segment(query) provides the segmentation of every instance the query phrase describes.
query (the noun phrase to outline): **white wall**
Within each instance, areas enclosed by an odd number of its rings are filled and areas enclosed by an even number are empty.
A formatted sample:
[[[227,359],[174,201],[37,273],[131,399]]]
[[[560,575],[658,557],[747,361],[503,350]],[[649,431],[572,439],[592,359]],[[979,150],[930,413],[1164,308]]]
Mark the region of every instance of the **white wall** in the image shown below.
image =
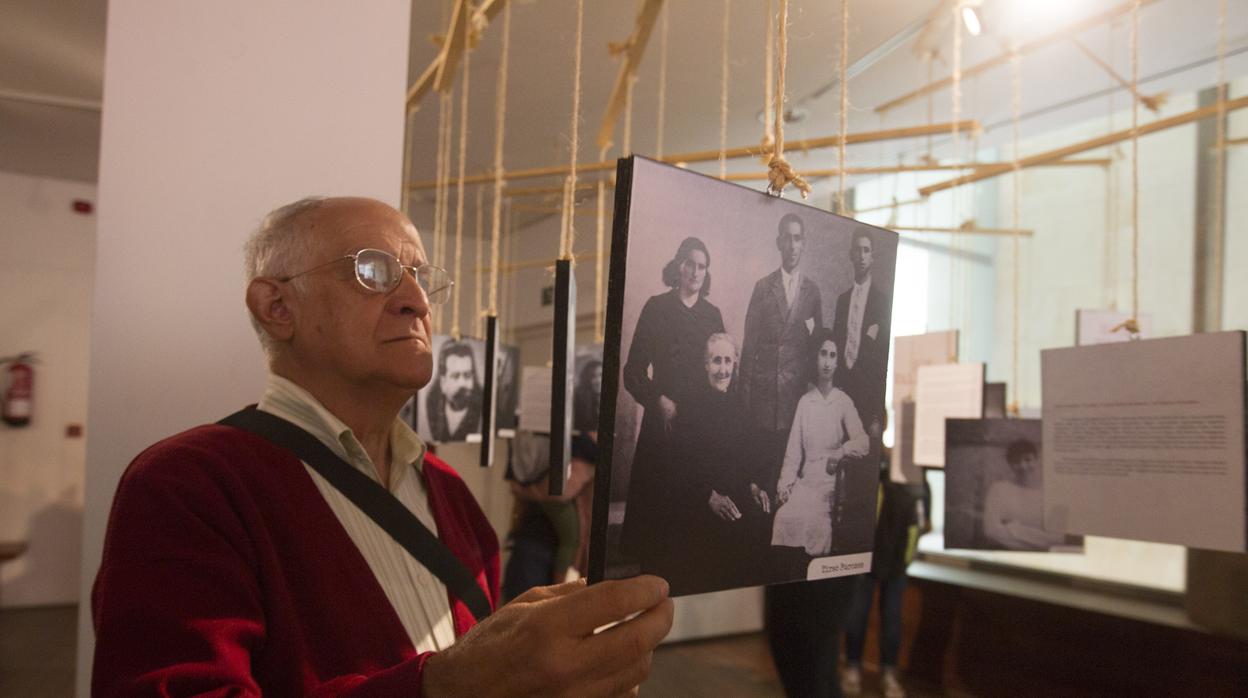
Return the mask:
[[[0,424],[0,540],[20,540],[28,543],[26,554],[0,569],[0,603],[7,607],[75,603],[78,599],[85,448],[83,438],[66,438],[66,425],[85,423],[87,411],[87,330],[95,257],[95,216],[72,212],[74,199],[95,200],[94,185],[0,172],[0,297],[7,300],[0,304],[0,357],[28,350],[39,352],[35,381],[35,411],[30,425],[18,429]]]
[[[114,0],[109,6],[99,188],[98,255],[92,320],[82,587],[85,602],[98,566],[107,514],[120,472],[140,450],[162,437],[217,418],[258,397],[265,372],[257,343],[246,318],[242,298],[241,243],[267,210],[307,194],[359,194],[399,203],[410,4],[404,0],[358,3],[281,0],[172,3],[149,0]],[[78,694],[87,695],[93,643],[88,602],[80,612]]]

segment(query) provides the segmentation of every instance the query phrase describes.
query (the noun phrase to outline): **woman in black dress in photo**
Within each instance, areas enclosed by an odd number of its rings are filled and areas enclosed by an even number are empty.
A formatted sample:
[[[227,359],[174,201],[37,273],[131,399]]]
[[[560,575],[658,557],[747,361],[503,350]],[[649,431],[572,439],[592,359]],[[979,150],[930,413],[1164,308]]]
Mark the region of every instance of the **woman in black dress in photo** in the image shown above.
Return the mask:
[[[705,379],[704,354],[708,337],[725,330],[720,310],[705,299],[710,291],[710,255],[703,241],[691,236],[682,241],[673,259],[663,268],[662,281],[671,290],[648,298],[640,314],[622,373],[624,387],[643,408],[644,413],[632,465],[621,542],[624,553],[641,564],[641,571],[666,577],[676,594],[679,586],[673,576],[679,574],[682,543],[692,512],[684,495],[690,484],[689,474],[674,452],[680,440],[674,432],[683,405]]]

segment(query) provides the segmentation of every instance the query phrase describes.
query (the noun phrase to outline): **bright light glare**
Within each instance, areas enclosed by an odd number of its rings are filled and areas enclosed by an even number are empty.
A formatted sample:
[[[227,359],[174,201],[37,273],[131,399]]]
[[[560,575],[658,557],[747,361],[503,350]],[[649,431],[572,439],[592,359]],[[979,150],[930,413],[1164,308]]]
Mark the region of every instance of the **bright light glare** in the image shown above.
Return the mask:
[[[969,6],[962,7],[962,18],[968,32],[973,36],[979,36],[982,29],[979,17],[975,9]]]

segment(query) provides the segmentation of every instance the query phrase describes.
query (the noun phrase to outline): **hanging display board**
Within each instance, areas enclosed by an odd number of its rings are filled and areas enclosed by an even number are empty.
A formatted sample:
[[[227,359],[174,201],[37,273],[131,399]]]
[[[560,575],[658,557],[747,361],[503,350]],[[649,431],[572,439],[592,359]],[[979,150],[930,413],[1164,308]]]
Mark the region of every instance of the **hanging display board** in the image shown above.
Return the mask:
[[[769,583],[859,574],[869,571],[874,529],[897,235],[856,221],[679,168],[636,157],[620,161],[604,354],[601,445],[603,461],[597,472],[590,566],[590,582],[650,572],[667,578],[674,596]],[[621,528],[609,532],[608,513],[623,509]]]
[[[491,315],[486,318],[486,338],[484,344],[484,359],[483,364],[485,369],[484,382],[482,393],[482,410],[481,427],[482,442],[479,461],[480,467],[490,467],[493,463],[496,439],[491,436],[496,432],[495,417],[498,394],[498,385],[500,360],[498,328],[498,317]]]
[[[917,381],[917,371],[920,366],[956,363],[958,355],[958,333],[956,329],[919,335],[900,336],[895,339],[893,366],[893,422],[894,446],[890,453],[890,478],[893,482],[916,484],[922,482],[923,477],[922,470],[914,465],[914,394]]]
[[[434,372],[429,384],[416,394],[412,406],[410,423],[422,438],[429,443],[476,442],[481,441],[487,361],[485,341],[475,338],[455,339],[448,335],[434,335],[432,339]],[[516,421],[518,348],[499,344],[496,365],[497,371],[496,408],[493,412],[495,429],[514,428]]]
[[[527,366],[523,369],[517,430],[533,432],[550,435],[551,398],[552,371],[550,367]]]
[[[571,260],[561,259],[556,261],[555,272],[555,312],[552,353],[550,474],[548,491],[552,495],[562,495],[563,484],[570,466],[573,408],[576,296],[576,286]]]
[[[1048,530],[1044,526],[1043,468],[1041,462],[1041,421],[1034,419],[986,419],[948,419],[946,424],[944,544],[946,548],[989,550],[1075,552],[1082,551],[1082,538]]]
[[[978,363],[922,366],[918,370],[918,379],[915,394],[915,432],[914,460],[917,465],[928,467],[944,467],[946,418],[982,418],[983,405],[984,364]]]
[[[1075,327],[1076,331],[1075,345],[1082,346],[1129,341],[1132,337],[1129,333],[1118,328],[1131,317],[1131,313],[1122,311],[1103,309],[1078,309],[1076,313]],[[1153,323],[1151,314],[1142,313],[1138,318],[1140,340],[1153,337]]]
[[[1245,332],[1233,331],[1042,351],[1043,423],[1046,526],[1051,529],[1244,553],[1248,539],[1245,487]]]

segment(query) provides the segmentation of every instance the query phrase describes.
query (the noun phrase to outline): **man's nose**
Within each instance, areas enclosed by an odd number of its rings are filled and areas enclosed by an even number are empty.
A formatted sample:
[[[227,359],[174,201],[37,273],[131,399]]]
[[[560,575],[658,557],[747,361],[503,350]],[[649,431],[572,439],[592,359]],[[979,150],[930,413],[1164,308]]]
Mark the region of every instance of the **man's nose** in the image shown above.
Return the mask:
[[[387,309],[391,312],[398,314],[413,314],[419,317],[427,316],[431,310],[427,295],[417,282],[414,274],[405,269],[399,284],[391,293],[387,303]]]

